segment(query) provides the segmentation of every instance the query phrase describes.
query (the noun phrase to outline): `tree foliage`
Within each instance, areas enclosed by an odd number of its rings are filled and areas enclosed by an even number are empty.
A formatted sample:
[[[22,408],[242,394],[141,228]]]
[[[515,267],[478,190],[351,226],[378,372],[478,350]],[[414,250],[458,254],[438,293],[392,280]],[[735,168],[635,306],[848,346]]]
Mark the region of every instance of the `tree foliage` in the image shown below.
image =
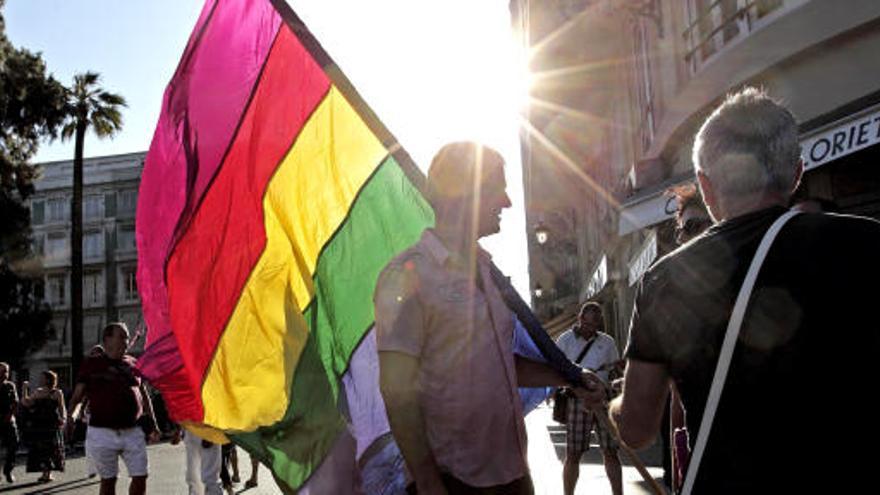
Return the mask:
[[[39,171],[29,162],[37,151],[41,139],[56,137],[65,116],[66,89],[48,73],[42,57],[23,48],[14,47],[7,38],[2,10],[6,0],[0,0],[0,343],[0,358],[16,363],[27,353],[39,348],[46,341],[51,314],[48,306],[35,296],[41,289],[37,274],[26,269],[32,260],[29,210],[23,203],[33,191],[33,183]]]

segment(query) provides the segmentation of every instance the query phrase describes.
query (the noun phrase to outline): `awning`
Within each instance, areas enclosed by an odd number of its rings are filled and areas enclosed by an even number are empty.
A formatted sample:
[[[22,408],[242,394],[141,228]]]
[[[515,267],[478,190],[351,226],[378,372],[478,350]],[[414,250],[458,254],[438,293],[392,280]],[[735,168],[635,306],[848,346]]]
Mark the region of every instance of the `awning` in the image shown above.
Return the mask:
[[[661,222],[673,217],[676,210],[676,202],[674,197],[666,194],[664,189],[647,196],[626,204],[621,211],[619,219],[619,235],[624,236],[635,231]]]

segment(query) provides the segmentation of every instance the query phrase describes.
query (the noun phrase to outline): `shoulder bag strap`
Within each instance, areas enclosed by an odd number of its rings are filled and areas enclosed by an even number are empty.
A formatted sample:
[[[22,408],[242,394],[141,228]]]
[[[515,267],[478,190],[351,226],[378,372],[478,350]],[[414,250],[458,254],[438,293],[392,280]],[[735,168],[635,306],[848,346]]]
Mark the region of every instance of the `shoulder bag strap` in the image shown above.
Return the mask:
[[[581,362],[589,351],[593,344],[597,339],[595,335],[594,337],[589,340],[584,346],[584,347],[574,362],[576,364],[580,366]]]
[[[708,439],[729,368],[733,352],[752,290],[763,262],[776,236],[787,221],[799,213],[794,211],[788,211],[777,219],[771,226],[765,234],[752,261],[735,303],[719,356],[718,361],[694,448],[690,461],[682,491],[682,495],[687,495],[691,494]]]

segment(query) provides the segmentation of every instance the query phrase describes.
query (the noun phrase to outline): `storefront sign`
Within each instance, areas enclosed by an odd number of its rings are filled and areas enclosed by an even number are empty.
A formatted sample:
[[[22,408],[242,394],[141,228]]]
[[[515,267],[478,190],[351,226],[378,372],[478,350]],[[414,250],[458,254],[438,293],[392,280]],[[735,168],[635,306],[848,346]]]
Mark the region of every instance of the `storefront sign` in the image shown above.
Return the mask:
[[[673,217],[676,209],[676,202],[674,196],[669,195],[662,191],[658,191],[652,195],[631,203],[625,204],[619,215],[618,235],[623,236],[640,229],[663,221]]]
[[[802,154],[806,171],[880,142],[880,108],[875,108],[870,111],[851,118],[847,118],[845,122],[832,124],[832,127],[821,130],[801,140]]]
[[[590,279],[587,285],[584,299],[590,299],[602,290],[606,284],[608,279],[607,262],[607,256],[603,255],[599,264]]]
[[[657,241],[656,232],[652,230],[649,234],[639,253],[629,264],[629,286],[634,285],[648,269],[656,258],[658,253],[657,248]]]

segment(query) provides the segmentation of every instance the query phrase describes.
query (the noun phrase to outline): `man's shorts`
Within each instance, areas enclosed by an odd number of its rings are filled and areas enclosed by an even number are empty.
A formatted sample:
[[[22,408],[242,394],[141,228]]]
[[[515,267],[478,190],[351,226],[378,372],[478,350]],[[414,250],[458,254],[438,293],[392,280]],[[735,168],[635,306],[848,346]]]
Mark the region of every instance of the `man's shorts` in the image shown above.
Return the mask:
[[[89,426],[86,435],[86,453],[94,462],[97,473],[101,479],[118,478],[118,457],[121,456],[125,464],[130,477],[146,476],[148,472],[148,465],[145,436],[143,430],[138,427],[119,430],[108,428]]]
[[[580,400],[575,398],[569,398],[567,407],[566,440],[566,450],[567,456],[574,455],[578,457],[589,449],[591,432],[595,430],[600,448],[604,451],[617,451],[618,444],[612,434],[594,417],[593,413],[582,409]]]

